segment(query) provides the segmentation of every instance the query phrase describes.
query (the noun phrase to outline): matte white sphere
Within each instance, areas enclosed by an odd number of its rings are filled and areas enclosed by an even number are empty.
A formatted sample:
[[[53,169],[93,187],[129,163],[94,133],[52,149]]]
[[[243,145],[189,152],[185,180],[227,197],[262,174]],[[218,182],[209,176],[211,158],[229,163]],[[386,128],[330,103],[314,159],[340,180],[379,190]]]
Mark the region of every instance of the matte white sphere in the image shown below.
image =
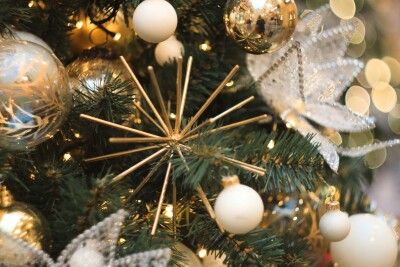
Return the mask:
[[[324,214],[321,218],[319,224],[319,228],[321,233],[323,237],[329,241],[334,242],[341,241],[349,234],[351,226],[348,214],[339,210],[335,210],[333,211],[329,211]]]
[[[78,248],[73,254],[70,259],[69,264],[70,267],[103,267],[104,265],[104,256],[94,248],[90,246],[86,246],[84,247]]]
[[[133,17],[133,24],[135,32],[144,40],[151,43],[158,43],[164,41],[170,37],[175,32],[177,25],[177,15],[175,10],[171,4],[164,0],[146,0],[138,5],[134,12]]]
[[[393,231],[387,224],[387,223],[375,216],[370,214],[359,214],[350,216],[351,229],[349,235],[343,240],[339,242],[332,242],[330,247],[333,260],[338,263],[340,267],[394,267],[397,255],[397,242]]]
[[[162,66],[163,65],[176,59],[184,54],[184,47],[182,43],[176,39],[175,35],[173,35],[166,40],[158,44],[155,49],[155,58],[158,64]]]
[[[217,218],[225,230],[231,233],[238,234],[243,234],[252,230],[258,226],[263,216],[264,208],[262,200],[258,193],[253,189],[245,185],[239,184],[226,187],[218,196],[215,203],[215,212]]]
[[[16,31],[12,36],[8,36],[5,38],[3,39],[11,39],[27,41],[34,43],[35,43],[44,47],[51,51],[52,51],[50,47],[47,44],[47,43],[37,36],[31,33],[22,31]]]

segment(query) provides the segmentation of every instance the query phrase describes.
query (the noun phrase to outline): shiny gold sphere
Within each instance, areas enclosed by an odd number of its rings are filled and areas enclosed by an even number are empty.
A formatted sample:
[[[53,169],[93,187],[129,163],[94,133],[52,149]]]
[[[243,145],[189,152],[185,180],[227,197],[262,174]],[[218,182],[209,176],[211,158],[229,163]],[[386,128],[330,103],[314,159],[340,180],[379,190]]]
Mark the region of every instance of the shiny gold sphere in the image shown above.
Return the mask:
[[[31,206],[21,202],[14,201],[9,207],[0,207],[0,231],[1,231],[15,238],[19,238],[28,243],[32,246],[40,250],[48,250],[50,245],[50,230],[45,220],[39,212]],[[0,247],[1,251],[4,247]]]
[[[290,39],[295,30],[298,19],[297,8],[293,0],[228,0],[225,7],[224,16],[224,20],[228,34],[237,44],[249,53],[257,54],[270,53],[276,51],[285,45]]]

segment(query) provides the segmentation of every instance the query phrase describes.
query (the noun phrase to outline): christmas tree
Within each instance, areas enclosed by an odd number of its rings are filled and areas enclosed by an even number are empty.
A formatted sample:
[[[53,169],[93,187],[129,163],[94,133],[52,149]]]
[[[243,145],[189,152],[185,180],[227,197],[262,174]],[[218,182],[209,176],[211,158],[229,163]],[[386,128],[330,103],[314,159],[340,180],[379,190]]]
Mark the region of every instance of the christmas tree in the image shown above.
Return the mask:
[[[382,150],[400,143],[391,136],[372,132],[376,123],[369,115],[371,98],[378,111],[389,112],[389,126],[397,134],[398,108],[394,86],[400,83],[400,64],[392,57],[364,60],[381,55],[375,31],[375,42],[370,39],[372,26],[362,19],[378,12],[380,5],[361,1],[315,1],[231,0],[227,1],[193,0],[42,0],[20,1],[2,0],[0,10],[0,101],[0,150],[2,187],[0,206],[0,266],[165,266],[167,262],[171,266],[330,266],[337,262],[342,266],[394,266],[399,248],[394,233],[387,223],[371,214],[371,202],[363,188],[374,181],[373,169],[382,164]]]

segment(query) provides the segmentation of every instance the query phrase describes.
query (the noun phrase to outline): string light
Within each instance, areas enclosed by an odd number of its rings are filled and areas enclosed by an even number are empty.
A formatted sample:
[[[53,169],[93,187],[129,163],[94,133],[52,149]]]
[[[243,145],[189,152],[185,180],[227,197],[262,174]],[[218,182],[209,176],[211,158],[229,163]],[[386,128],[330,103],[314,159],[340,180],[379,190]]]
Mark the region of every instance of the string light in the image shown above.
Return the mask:
[[[199,48],[204,51],[206,51],[206,52],[211,50],[211,46],[209,45],[209,41],[205,41],[204,43],[199,45]]]
[[[201,248],[198,253],[198,255],[200,258],[204,258],[207,254],[207,250],[203,248]]]
[[[77,29],[81,29],[83,27],[84,23],[84,22],[80,20],[81,21],[77,21],[76,23],[76,27]]]
[[[116,33],[114,37],[112,38],[116,41],[117,41],[121,38],[121,34],[120,33]]]

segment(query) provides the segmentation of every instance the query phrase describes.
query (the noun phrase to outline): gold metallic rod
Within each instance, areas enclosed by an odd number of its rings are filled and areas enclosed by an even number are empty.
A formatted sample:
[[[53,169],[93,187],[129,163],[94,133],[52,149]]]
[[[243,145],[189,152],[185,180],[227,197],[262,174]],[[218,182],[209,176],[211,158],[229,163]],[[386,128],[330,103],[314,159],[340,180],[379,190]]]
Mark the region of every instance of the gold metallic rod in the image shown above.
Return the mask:
[[[140,104],[135,101],[133,101],[133,103],[138,110],[148,119],[158,128],[164,133],[167,134],[163,128],[146,112],[140,105]]]
[[[182,152],[179,146],[177,146],[177,151],[185,166],[188,172],[190,170],[185,158],[184,157]]]
[[[217,225],[222,233],[226,232],[225,231],[222,226],[217,219],[214,211],[205,194],[201,186],[199,185],[197,188],[197,190],[210,216],[217,224]]]
[[[159,137],[155,138],[147,137],[131,137],[133,138],[127,137],[111,137],[113,138],[109,138],[109,142],[112,143],[129,143],[148,142],[167,142],[173,140],[172,138],[168,137]]]
[[[144,136],[152,137],[154,138],[159,137],[161,136],[159,136],[142,131],[138,130],[128,127],[117,124],[104,120],[94,117],[84,114],[80,114],[80,117],[84,119],[99,123],[105,125],[119,129],[125,131],[130,132]]]
[[[266,170],[253,165],[248,164],[243,162],[231,159],[232,158],[223,157],[222,160],[227,162],[237,167],[253,173],[257,175],[261,176],[265,175]]]
[[[166,148],[164,148],[160,150],[146,158],[141,161],[113,178],[111,182],[114,183],[119,181],[145,164],[150,161],[157,157],[163,153],[168,149]]]
[[[177,96],[176,100],[177,100],[176,105],[176,109],[175,128],[175,134],[178,134],[180,129],[181,122],[181,118],[179,114],[180,112],[180,107],[182,99],[182,57],[180,57],[182,56],[178,57],[177,66],[177,77],[176,84]]]
[[[177,214],[177,190],[176,185],[177,184],[173,183],[173,231],[176,236],[176,230]]]
[[[182,102],[181,100],[179,115],[182,121],[182,119],[187,95],[188,87],[190,79],[190,74],[192,66],[193,59],[194,58],[190,56],[188,59],[188,61],[186,71],[185,80],[183,89]]]
[[[259,116],[245,120],[234,123],[228,125],[213,129],[209,131],[204,132],[203,134],[208,134],[223,130],[234,128],[248,124],[258,121],[268,118],[268,115],[264,114],[264,115]],[[196,134],[194,135],[193,135],[183,138],[185,140],[192,140],[199,137],[200,134]]]
[[[161,92],[156,76],[154,70],[152,66],[149,66],[148,69],[153,86],[155,89],[158,101],[161,108],[162,114],[166,123],[168,130],[169,134],[171,135],[173,132],[171,124],[169,118]]]
[[[169,161],[168,164],[167,168],[163,185],[156,213],[155,219],[154,223],[152,227],[151,234],[152,235],[154,236],[156,233],[157,228],[161,211],[164,200],[169,179],[171,167],[171,161]]]
[[[209,124],[212,123],[213,123],[229,114],[230,113],[236,110],[241,108],[248,103],[254,99],[254,96],[252,96],[248,98],[239,103],[225,111],[216,116],[205,121],[204,122],[188,132],[187,135],[188,135],[197,131]]]
[[[121,156],[135,153],[139,152],[153,149],[157,148],[161,148],[160,147],[159,145],[155,145],[153,146],[149,146],[141,148],[135,149],[119,152],[114,153],[96,157],[85,159],[84,158],[84,162],[92,162],[106,159],[111,158],[117,157]]]
[[[240,66],[236,65],[221,83],[217,88],[210,96],[207,100],[194,116],[185,127],[182,131],[180,135],[184,135],[197,120],[220,92],[225,86],[232,78],[238,70]]]
[[[134,190],[127,199],[124,203],[125,204],[129,203],[135,196],[143,187],[150,179],[153,175],[159,168],[165,159],[167,157],[164,155],[151,170],[141,182]]]
[[[145,99],[148,104],[154,113],[155,115],[165,132],[168,132],[168,129],[157,110],[150,99],[142,86],[135,75],[123,56],[120,56],[120,58],[122,62],[130,74],[138,88],[142,95]]]

